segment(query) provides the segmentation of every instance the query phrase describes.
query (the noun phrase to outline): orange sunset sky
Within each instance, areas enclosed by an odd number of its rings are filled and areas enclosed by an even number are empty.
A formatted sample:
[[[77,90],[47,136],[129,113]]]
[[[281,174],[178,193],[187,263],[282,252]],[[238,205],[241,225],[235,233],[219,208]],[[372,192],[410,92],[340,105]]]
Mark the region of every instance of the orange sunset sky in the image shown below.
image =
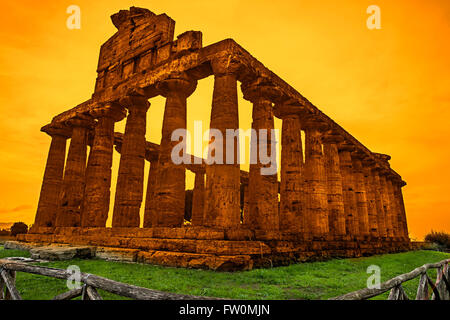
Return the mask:
[[[450,160],[450,21],[450,2],[446,0],[347,1],[315,0],[276,1],[252,0],[245,1],[183,0],[146,1],[106,0],[37,1],[18,0],[2,2],[0,25],[0,222],[23,221],[30,224],[34,219],[50,138],[38,130],[56,115],[90,98],[94,88],[99,47],[116,31],[109,18],[111,14],[134,5],[147,8],[158,14],[165,13],[176,21],[176,35],[188,30],[202,30],[204,46],[231,37],[374,152],[391,154],[391,167],[409,184],[403,189],[411,238],[420,239],[432,229],[450,232],[449,164]],[[188,99],[188,128],[192,128],[193,120],[202,120],[206,128],[209,123],[213,78],[199,81],[197,91]],[[160,143],[164,98],[152,98],[148,117],[147,140]],[[66,28],[67,8],[71,3],[81,7],[81,30],[70,30]],[[370,30],[366,27],[367,7],[375,4],[381,8],[381,30]],[[251,123],[251,105],[243,100],[240,92],[240,127],[247,130]],[[113,172],[113,193],[119,158],[115,153]],[[123,131],[124,120],[116,125],[116,131]],[[192,187],[192,176],[187,176],[188,187]],[[276,127],[280,128],[281,122],[276,120]]]

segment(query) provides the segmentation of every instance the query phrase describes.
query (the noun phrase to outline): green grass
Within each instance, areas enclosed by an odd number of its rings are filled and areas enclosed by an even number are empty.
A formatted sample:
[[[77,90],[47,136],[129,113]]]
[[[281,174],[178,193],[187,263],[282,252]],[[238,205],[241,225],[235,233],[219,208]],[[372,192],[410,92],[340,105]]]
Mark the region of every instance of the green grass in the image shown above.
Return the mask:
[[[385,281],[400,274],[408,272],[426,263],[435,262],[450,258],[450,254],[433,251],[416,251],[403,253],[382,255],[363,258],[333,260],[322,262],[305,263],[269,269],[256,269],[251,271],[230,273],[191,269],[173,268],[149,265],[113,262],[109,262],[101,260],[75,260],[51,262],[41,264],[49,267],[66,268],[70,265],[77,265],[84,272],[106,277],[114,280],[148,288],[177,293],[237,299],[325,299],[343,294],[366,287],[366,282],[369,275],[366,271],[369,265],[378,265],[381,269],[381,279]],[[68,290],[65,285],[65,281],[56,279],[23,273],[17,273],[17,286],[24,299],[50,299],[57,294]],[[409,297],[415,297],[418,279],[406,282],[404,287]],[[11,256],[29,256],[28,252],[11,250],[4,250],[0,248],[0,258]],[[106,292],[100,292],[104,299],[120,299],[122,298]],[[428,273],[433,279],[437,276],[434,270]],[[376,298],[386,300],[388,292]]]

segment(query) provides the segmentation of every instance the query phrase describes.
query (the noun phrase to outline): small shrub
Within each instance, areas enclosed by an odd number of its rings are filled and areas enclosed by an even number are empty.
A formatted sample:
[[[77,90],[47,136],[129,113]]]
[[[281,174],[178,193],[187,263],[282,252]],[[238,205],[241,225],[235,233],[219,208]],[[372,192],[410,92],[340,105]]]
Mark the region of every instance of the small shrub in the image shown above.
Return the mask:
[[[431,233],[430,233],[425,236],[425,240],[429,242],[431,242],[437,244],[439,249],[442,250],[449,250],[450,248],[450,234],[443,232],[437,232],[431,231]]]
[[[12,236],[16,236],[18,234],[23,234],[28,232],[28,227],[25,223],[21,222],[15,222],[11,227],[11,232],[10,232]]]

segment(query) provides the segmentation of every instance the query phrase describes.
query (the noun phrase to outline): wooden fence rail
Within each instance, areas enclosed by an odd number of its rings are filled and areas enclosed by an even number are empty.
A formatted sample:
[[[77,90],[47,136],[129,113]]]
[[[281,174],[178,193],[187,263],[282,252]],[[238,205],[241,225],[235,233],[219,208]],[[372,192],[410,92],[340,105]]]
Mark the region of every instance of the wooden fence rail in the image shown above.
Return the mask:
[[[75,289],[59,294],[52,299],[55,300],[69,300],[81,296],[83,300],[101,300],[102,298],[96,289],[99,289],[121,296],[139,300],[215,300],[216,298],[170,293],[136,286],[119,282],[91,274],[81,272],[79,280],[83,285],[79,289]],[[22,272],[66,280],[74,274],[68,270],[32,265],[25,263],[0,259],[0,300],[4,299],[11,300],[20,300],[22,299],[15,285],[15,278],[16,272]]]
[[[332,300],[365,300],[379,295],[391,289],[388,300],[407,300],[411,299],[407,295],[401,284],[420,276],[419,284],[415,300],[430,300],[430,295],[428,289],[431,288],[431,300],[450,300],[450,272],[449,268],[450,258],[437,263],[426,264],[411,271],[411,272],[404,274],[398,276],[380,284],[379,288],[366,288],[329,299]],[[437,275],[436,282],[432,282],[426,271],[430,269],[437,269]]]
[[[379,288],[366,288],[330,299],[333,300],[362,300],[372,298],[390,290],[388,300],[407,300],[409,299],[401,284],[420,276],[419,284],[416,296],[416,300],[430,300],[429,287],[431,288],[431,300],[450,300],[450,258],[437,263],[426,264],[413,270],[409,273],[403,274],[380,284]],[[121,296],[139,300],[212,300],[217,298],[169,293],[136,286],[119,282],[102,277],[87,273],[80,272],[79,280],[83,285],[79,288],[75,289],[59,294],[52,299],[55,300],[69,300],[81,296],[83,300],[102,300],[102,298],[96,289],[100,289]],[[74,274],[68,270],[32,265],[25,263],[0,259],[0,300],[4,299],[9,300],[22,300],[21,296],[15,285],[16,272],[22,272],[66,280]],[[437,269],[437,277],[434,283],[427,274],[428,269]]]

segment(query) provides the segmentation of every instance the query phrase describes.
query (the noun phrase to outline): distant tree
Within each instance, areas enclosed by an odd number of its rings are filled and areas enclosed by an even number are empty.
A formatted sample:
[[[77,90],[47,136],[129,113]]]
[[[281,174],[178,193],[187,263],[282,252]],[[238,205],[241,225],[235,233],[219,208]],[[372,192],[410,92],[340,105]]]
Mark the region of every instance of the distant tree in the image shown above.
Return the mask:
[[[0,232],[0,236],[8,236],[10,235],[10,231],[6,229],[1,229]]]
[[[425,236],[425,240],[429,242],[432,242],[438,245],[438,248],[442,250],[446,250],[450,249],[450,234],[443,232],[439,232],[431,231],[431,233],[430,233]]]
[[[28,227],[25,223],[21,222],[15,222],[11,227],[11,232],[10,232],[12,236],[16,236],[18,234],[24,234],[28,232]]]

